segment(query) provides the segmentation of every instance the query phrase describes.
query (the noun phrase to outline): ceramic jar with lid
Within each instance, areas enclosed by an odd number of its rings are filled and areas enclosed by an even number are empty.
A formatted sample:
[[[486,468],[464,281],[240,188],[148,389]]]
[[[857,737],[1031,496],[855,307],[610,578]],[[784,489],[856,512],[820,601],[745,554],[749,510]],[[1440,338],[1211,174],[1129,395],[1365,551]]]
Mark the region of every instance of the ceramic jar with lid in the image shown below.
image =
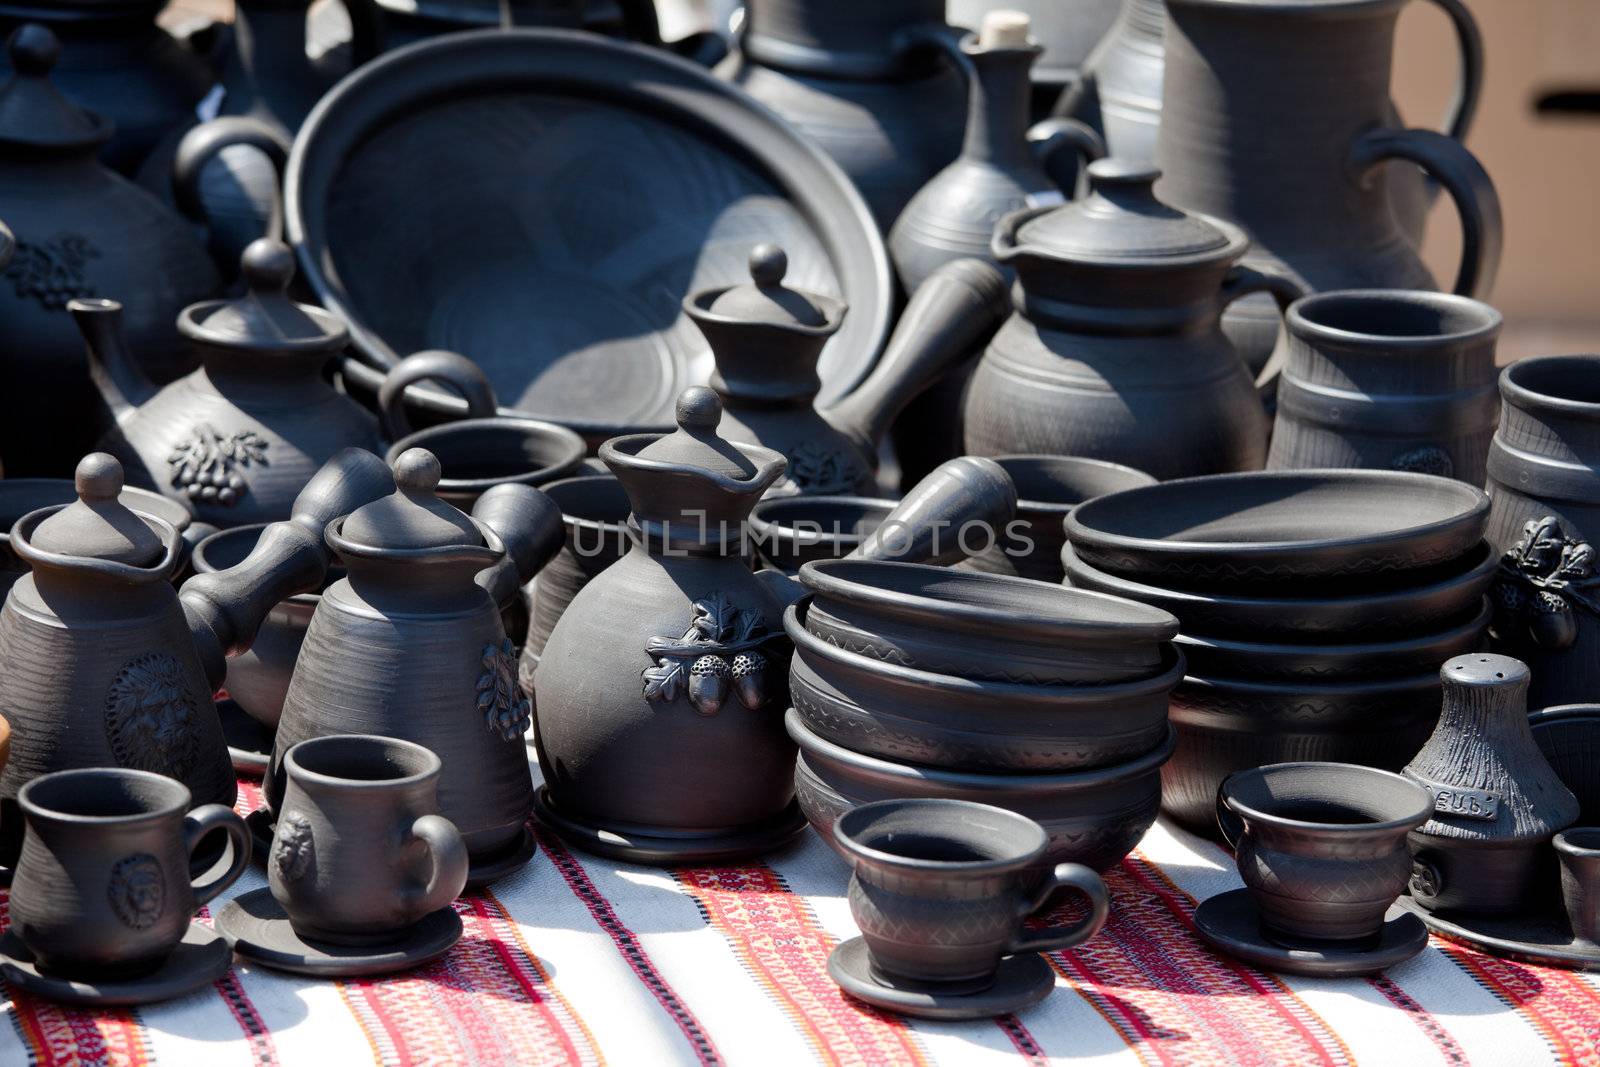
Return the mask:
[[[1233,224],[1172,208],[1152,192],[1160,172],[1146,165],[1101,159],[1089,167],[1090,194],[1081,201],[1055,208],[1024,209],[1004,217],[994,231],[994,252],[1001,263],[1015,268],[1014,312],[990,342],[974,374],[966,399],[964,434],[967,451],[979,455],[1034,453],[1084,456],[1124,464],[1162,479],[1257,468],[1265,461],[1269,425],[1251,377],[1221,329],[1221,314],[1235,299],[1264,290],[1285,306],[1303,291],[1284,277],[1240,266],[1249,239]]]
[[[534,810],[544,824],[583,850],[636,862],[663,864],[719,861],[767,852],[787,841],[804,825],[793,794],[794,747],[782,725],[790,648],[782,626],[783,602],[752,571],[744,523],[755,501],[784,474],[784,457],[768,447],[732,443],[718,433],[723,405],[712,390],[693,386],[678,399],[676,432],[614,437],[599,454],[620,479],[630,499],[632,549],[577,592],[545,644],[535,678],[536,741],[545,781]]]

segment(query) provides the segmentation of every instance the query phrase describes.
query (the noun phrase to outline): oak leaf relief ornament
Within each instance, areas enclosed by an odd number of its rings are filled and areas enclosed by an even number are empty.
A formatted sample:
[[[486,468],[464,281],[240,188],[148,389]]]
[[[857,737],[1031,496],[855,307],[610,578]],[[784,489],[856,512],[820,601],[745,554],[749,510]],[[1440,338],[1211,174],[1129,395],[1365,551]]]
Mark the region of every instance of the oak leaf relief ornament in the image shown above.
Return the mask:
[[[735,607],[724,594],[714,593],[694,602],[691,623],[681,638],[654,637],[647,641],[645,650],[656,663],[642,672],[644,697],[651,703],[671,704],[685,693],[692,707],[701,715],[715,715],[723,708],[730,692],[748,709],[757,710],[768,702],[768,659],[759,647],[775,639],[758,612]]]

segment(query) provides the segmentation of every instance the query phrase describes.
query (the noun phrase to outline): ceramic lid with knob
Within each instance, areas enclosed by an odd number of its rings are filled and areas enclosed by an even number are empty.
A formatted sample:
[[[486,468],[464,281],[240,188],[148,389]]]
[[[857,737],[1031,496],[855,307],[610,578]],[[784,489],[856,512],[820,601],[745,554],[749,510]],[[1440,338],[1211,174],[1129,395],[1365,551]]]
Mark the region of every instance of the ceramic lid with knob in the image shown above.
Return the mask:
[[[388,550],[410,550],[483,546],[485,542],[481,531],[465,513],[438,498],[436,491],[442,475],[441,465],[433,453],[421,448],[411,448],[400,454],[392,464],[396,492],[362,506],[345,518],[339,530],[339,537],[367,549]]]
[[[1221,220],[1175,208],[1157,198],[1154,187],[1161,170],[1146,164],[1110,158],[1093,161],[1088,167],[1089,193],[1081,199],[1048,209],[1023,209],[999,220],[992,250],[1002,263],[1022,251],[1065,261],[1110,266],[1177,268],[1231,260],[1240,255],[1249,242],[1241,230]]]
[[[786,327],[807,330],[822,330],[829,334],[837,330],[846,306],[841,300],[787,287],[783,283],[788,267],[787,254],[777,244],[763,243],[752,249],[748,261],[750,282],[726,288],[701,291],[689,299],[691,314],[702,311],[747,324]]]
[[[722,402],[714,391],[704,386],[696,386],[685,390],[680,396],[676,409],[677,430],[661,436],[635,453],[636,458],[662,464],[694,468],[741,480],[752,478],[757,474],[757,465],[742,447],[721,437],[717,432],[722,416]]]
[[[55,34],[44,26],[30,23],[18,27],[5,41],[12,76],[0,86],[0,144],[50,150],[97,149],[113,134],[113,123],[72,103],[51,81],[50,75],[60,56],[61,46]]]
[[[78,500],[61,508],[38,524],[28,539],[33,550],[71,557],[97,559],[139,567],[149,567],[161,562],[169,547],[154,527],[118,500],[124,485],[123,466],[108,453],[93,453],[81,459],[74,474]]]
[[[241,256],[241,273],[248,291],[238,299],[206,301],[189,306],[178,315],[179,331],[192,340],[217,347],[266,351],[317,351],[341,349],[348,341],[348,330],[337,317],[322,309],[294,302],[286,292],[295,274],[294,254],[287,244],[263,237],[248,244]]]

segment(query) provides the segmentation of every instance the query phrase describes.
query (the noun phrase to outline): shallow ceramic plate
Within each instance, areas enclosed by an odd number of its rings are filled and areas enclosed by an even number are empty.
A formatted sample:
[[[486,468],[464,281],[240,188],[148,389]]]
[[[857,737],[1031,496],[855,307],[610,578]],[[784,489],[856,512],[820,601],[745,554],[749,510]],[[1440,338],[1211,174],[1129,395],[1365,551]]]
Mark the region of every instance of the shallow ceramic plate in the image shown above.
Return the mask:
[[[1089,565],[1126,577],[1188,587],[1273,588],[1286,581],[1341,584],[1351,579],[1414,581],[1397,575],[1449,563],[1472,549],[1482,537],[1488,513],[1488,496],[1481,490],[1454,480],[1409,472],[1366,470],[1264,471],[1189,478],[1113,493],[1085,502],[1069,515],[1064,526],[1077,557]]]
[[[374,391],[381,369],[419,348],[449,348],[478,361],[508,408],[573,427],[591,440],[642,429],[671,428],[675,398],[684,387],[708,380],[710,348],[679,306],[689,291],[747,280],[750,247],[775,241],[788,253],[788,284],[847,300],[850,311],[821,358],[822,405],[846,395],[868,372],[888,329],[894,294],[884,245],[863,201],[839,168],[770,111],[696,66],[663,52],[576,32],[519,29],[457,33],[396,50],[359,69],[328,94],[305,121],[286,173],[286,223],[307,280],[324,305],[347,321],[360,360],[346,360],[343,375],[357,390]],[[407,396],[440,410],[461,407],[438,390],[412,387]]]

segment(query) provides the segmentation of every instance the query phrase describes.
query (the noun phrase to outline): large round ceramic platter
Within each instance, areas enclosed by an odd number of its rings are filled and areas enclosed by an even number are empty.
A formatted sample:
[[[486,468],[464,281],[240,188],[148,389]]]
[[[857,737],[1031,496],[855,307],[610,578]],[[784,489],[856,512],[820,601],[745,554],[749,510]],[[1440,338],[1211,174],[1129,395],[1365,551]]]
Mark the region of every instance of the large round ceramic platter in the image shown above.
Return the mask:
[[[679,304],[692,291],[747,281],[750,247],[774,241],[786,251],[790,285],[846,300],[850,311],[821,358],[822,405],[842,397],[866,376],[890,325],[893,292],[887,256],[869,211],[842,171],[769,110],[692,64],[659,51],[568,30],[459,32],[399,49],[357,70],[332,90],[307,118],[287,164],[286,227],[318,300],[348,323],[356,355],[343,363],[345,382],[359,392],[375,391],[383,370],[417,349],[443,348],[467,355],[484,368],[506,410],[569,425],[593,442],[616,434],[672,427],[674,402],[683,388],[709,380],[710,350]],[[412,386],[407,398],[440,412],[464,411],[461,401],[429,386]]]
[[[1416,576],[1401,574],[1449,564],[1470,550],[1481,540],[1488,513],[1488,497],[1482,490],[1451,479],[1400,471],[1323,470],[1250,472],[1182,479],[1105,495],[1080,504],[1066,519],[1066,533],[1078,558],[1093,567],[1126,577],[1182,588],[1282,589],[1282,583],[1415,582]]]

